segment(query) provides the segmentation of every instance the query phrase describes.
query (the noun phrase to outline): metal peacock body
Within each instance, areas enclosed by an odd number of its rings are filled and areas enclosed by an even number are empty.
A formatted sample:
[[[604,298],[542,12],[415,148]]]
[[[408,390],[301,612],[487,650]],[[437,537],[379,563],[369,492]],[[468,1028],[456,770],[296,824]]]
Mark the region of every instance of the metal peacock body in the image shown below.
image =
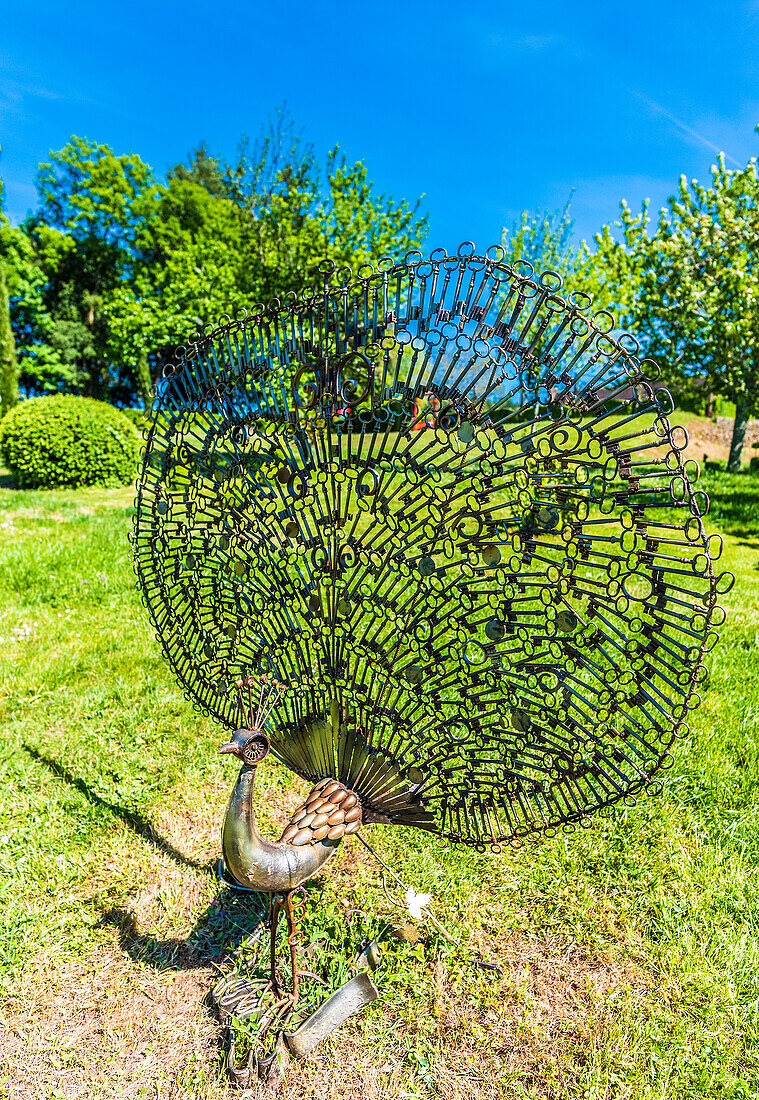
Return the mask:
[[[158,385],[139,484],[133,554],[144,599],[167,658],[191,699],[235,733],[225,749],[243,761],[224,827],[224,863],[236,882],[285,897],[324,864],[344,837],[369,822],[413,826],[480,849],[587,822],[588,814],[655,787],[674,738],[685,731],[723,614],[717,598],[733,581],[714,570],[720,539],[705,532],[706,496],[694,488],[698,467],[684,458],[687,435],[668,420],[673,405],[652,362],[639,360],[637,342],[583,296],[563,295],[559,276],[505,263],[497,246],[480,256],[467,244],[455,256],[414,254],[357,275],[323,264],[321,286],[225,321],[184,348]],[[268,745],[279,760],[316,786],[277,845],[260,838],[253,817],[253,778]]]

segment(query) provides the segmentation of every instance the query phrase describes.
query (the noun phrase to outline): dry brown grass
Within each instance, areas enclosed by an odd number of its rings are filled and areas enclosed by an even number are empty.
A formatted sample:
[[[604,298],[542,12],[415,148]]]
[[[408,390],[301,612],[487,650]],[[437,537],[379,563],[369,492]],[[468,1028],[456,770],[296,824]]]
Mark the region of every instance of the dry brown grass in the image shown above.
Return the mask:
[[[220,780],[198,793],[183,786],[152,816],[156,835],[182,857],[179,861],[146,842],[135,843],[128,830],[117,826],[84,871],[77,892],[98,900],[102,918],[92,937],[98,945],[77,958],[61,950],[45,949],[25,971],[1,1016],[0,1078],[9,1100],[179,1100],[219,1100],[232,1094],[221,1069],[222,1029],[207,1001],[220,962],[191,934],[217,914],[207,867],[218,855],[218,830],[228,787]],[[445,1100],[492,1100],[512,1095],[516,1082],[524,1095],[557,1100],[608,1029],[619,994],[646,997],[645,975],[565,938],[502,932],[505,903],[485,888],[466,897],[465,920],[477,930],[470,949],[483,957],[498,960],[504,972],[495,980],[455,955],[415,964],[420,989],[373,1006],[366,1015],[345,1025],[302,1064],[292,1063],[280,1091],[281,1098],[393,1100],[437,1095]],[[361,883],[376,880],[376,869],[365,849],[356,843],[342,846],[331,871],[342,905],[352,905]],[[262,811],[265,826],[272,835],[286,823],[293,805],[305,790],[296,779],[289,785],[268,790]],[[486,922],[475,917],[487,907]],[[250,1094],[272,1095],[257,1087]]]
[[[646,985],[641,975],[602,957],[589,957],[580,946],[559,941],[518,936],[508,940],[501,962],[504,974],[493,990],[493,1006],[485,1011],[450,978],[443,963],[437,962],[434,973],[435,994],[426,1021],[408,1021],[390,1005],[383,1006],[375,1030],[391,1028],[393,1038],[385,1044],[383,1059],[368,1051],[360,1033],[372,1029],[372,1023],[349,1025],[301,1066],[292,1068],[281,1094],[289,1100],[308,1100],[362,1098],[378,1100],[429,1094],[448,1100],[499,1100],[512,1095],[512,1084],[548,1100],[562,1098],[575,1066],[580,1064],[603,1034],[616,995],[622,987],[641,993]],[[436,1055],[423,1083],[426,1091],[418,1092],[419,1073],[413,1073],[408,1054],[421,1025],[431,1036]]]
[[[53,956],[39,956],[24,978],[16,995],[0,1021],[4,1034],[1,1066],[11,1100],[36,1100],[47,1096],[75,1100],[115,1097],[131,1100],[141,1097],[185,1097],[187,1077],[215,1060],[218,1027],[203,1004],[211,979],[207,970],[152,971],[140,966],[118,950],[102,950],[83,959],[60,961]]]
[[[292,1064],[280,1092],[281,1098],[389,1100],[406,1096],[438,1095],[445,1100],[494,1100],[511,1095],[510,1083],[517,1082],[532,1095],[558,1100],[613,1018],[615,1000],[623,990],[644,1000],[647,986],[644,974],[564,939],[518,935],[499,941],[497,936],[475,945],[484,954],[499,957],[504,974],[495,982],[478,972],[468,971],[466,983],[440,959],[432,964],[432,997],[420,1005],[381,1003],[365,1018],[350,1022],[302,1064]],[[123,1100],[172,1100],[185,1097],[213,1100],[231,1096],[220,1070],[221,1029],[205,1001],[217,970],[189,952],[177,951],[171,969],[153,970],[120,945],[139,944],[143,929],[154,924],[160,884],[153,882],[135,898],[133,908],[98,950],[76,960],[43,953],[28,970],[0,1021],[3,1032],[2,1076],[10,1100],[119,1098]],[[421,1069],[413,1054],[420,1035],[433,1053],[428,1070]],[[250,1095],[270,1096],[260,1087]]]
[[[700,417],[694,417],[686,413],[675,413],[672,417],[673,423],[681,424],[688,430],[689,442],[684,456],[700,461],[706,456],[711,461],[727,461],[729,455],[733,423],[732,417],[719,416],[713,421]],[[749,420],[746,432],[742,460],[745,465],[757,453],[753,448],[754,443],[759,443],[759,420]]]

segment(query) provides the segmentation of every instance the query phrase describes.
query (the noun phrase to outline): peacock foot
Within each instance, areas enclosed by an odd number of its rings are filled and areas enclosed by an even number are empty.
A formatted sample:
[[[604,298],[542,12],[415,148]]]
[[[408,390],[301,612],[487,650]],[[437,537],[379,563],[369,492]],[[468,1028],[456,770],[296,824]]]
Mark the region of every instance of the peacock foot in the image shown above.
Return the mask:
[[[290,1058],[303,1059],[339,1025],[378,997],[378,993],[367,971],[377,964],[378,956],[365,950],[356,956],[352,967],[359,972],[337,989],[309,969],[319,955],[318,944],[309,944],[305,951],[296,951],[295,944],[290,944],[299,990],[295,990],[290,968],[272,961],[264,944],[265,930],[263,926],[255,937],[258,949],[254,955],[238,955],[234,970],[218,982],[211,995],[224,1027],[225,1066],[230,1081],[240,1089],[250,1088],[257,1080],[274,1087],[283,1080]],[[244,947],[248,950],[255,945],[251,938]]]

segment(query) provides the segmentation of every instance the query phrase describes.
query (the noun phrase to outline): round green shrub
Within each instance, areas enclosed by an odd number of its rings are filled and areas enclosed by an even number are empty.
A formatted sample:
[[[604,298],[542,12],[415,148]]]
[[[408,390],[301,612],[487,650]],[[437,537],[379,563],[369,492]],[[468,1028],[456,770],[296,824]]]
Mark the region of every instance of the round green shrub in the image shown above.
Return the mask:
[[[113,406],[93,399],[70,395],[26,399],[9,412],[0,422],[0,450],[7,465],[22,488],[52,488],[94,485],[112,487],[130,482],[136,475],[141,444],[140,435],[129,419]]]
[[[145,419],[144,410],[130,407],[127,407],[120,410],[119,411],[128,418],[133,425],[137,428],[138,432],[142,435],[145,425]]]

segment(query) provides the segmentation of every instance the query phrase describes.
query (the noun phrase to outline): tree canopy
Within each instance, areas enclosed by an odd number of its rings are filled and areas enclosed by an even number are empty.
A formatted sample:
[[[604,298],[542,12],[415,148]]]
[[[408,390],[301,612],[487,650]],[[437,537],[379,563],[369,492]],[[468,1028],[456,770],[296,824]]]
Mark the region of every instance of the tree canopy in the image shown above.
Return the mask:
[[[592,253],[586,243],[577,241],[571,207],[573,195],[571,193],[564,207],[556,210],[523,211],[519,219],[502,231],[502,244],[506,261],[527,274],[531,267],[537,276],[550,270],[562,278],[561,294],[573,297],[579,306],[592,311],[612,310],[616,317],[625,318],[629,313],[629,302],[636,291],[635,272],[628,266],[612,271],[611,254],[603,253],[603,262],[599,264],[599,256]]]
[[[710,395],[720,395],[737,406],[728,469],[739,470],[748,417],[759,414],[759,347],[755,336],[759,328],[759,181],[754,158],[742,169],[728,170],[721,154],[707,185],[681,178],[678,189],[652,224],[647,201],[636,216],[624,200],[620,203],[620,220],[596,233],[592,243],[576,245],[569,201],[563,210],[527,212],[502,236],[507,260],[518,267],[526,261],[538,271],[555,270],[565,282],[560,292],[595,310],[610,310],[620,328],[628,328],[639,342],[641,357],[655,358],[661,367],[664,383],[672,389],[675,400],[706,405]]]
[[[418,247],[427,228],[420,206],[377,192],[363,162],[349,163],[336,147],[321,161],[282,112],[253,143],[243,138],[232,164],[211,155],[201,142],[183,164],[173,165],[164,184],[135,153],[120,155],[108,147],[76,136],[40,166],[37,177],[38,206],[33,215],[17,230],[0,216],[0,261],[4,265],[22,389],[27,396],[64,390],[127,404],[147,399],[151,384],[178,346],[197,330],[241,306],[251,307],[313,284],[325,257],[356,271],[364,264]]]
[[[18,402],[18,365],[15,346],[15,340],[10,318],[8,286],[6,272],[6,264],[3,258],[5,242],[10,242],[12,235],[11,228],[2,211],[3,186],[0,180],[0,418]]]
[[[386,254],[400,255],[421,245],[428,223],[419,206],[377,191],[363,162],[350,163],[336,146],[321,159],[281,111],[253,142],[243,137],[231,162],[213,155],[202,142],[161,181],[142,158],[75,136],[38,168],[38,209],[18,228],[11,226],[0,210],[0,335],[4,407],[14,401],[16,379],[23,395],[71,391],[126,405],[148,400],[152,384],[180,343],[240,306],[253,307],[316,284],[321,261],[328,259],[356,273]],[[518,267],[556,271],[563,278],[562,294],[573,295],[581,308],[612,310],[619,325],[636,333],[642,355],[656,358],[677,400],[716,393],[735,403],[737,411],[729,466],[738,468],[747,418],[759,413],[759,372],[756,343],[759,303],[756,245],[759,235],[759,183],[754,160],[741,170],[728,170],[721,156],[708,185],[684,180],[653,223],[646,203],[636,216],[624,201],[615,226],[604,225],[591,244],[576,243],[570,198],[562,210],[526,212],[501,237],[507,260]]]
[[[579,253],[574,230],[575,223],[571,213],[571,193],[563,209],[554,211],[540,210],[534,212],[523,210],[520,219],[502,231],[502,245],[505,251],[507,262],[514,265],[529,264],[538,274],[551,269],[570,283],[577,269]]]
[[[728,468],[738,470],[748,417],[759,413],[759,349],[756,336],[759,326],[759,181],[754,158],[742,169],[728,170],[721,154],[708,185],[681,177],[677,194],[670,197],[653,230],[646,203],[636,216],[624,201],[621,205],[621,240],[616,240],[607,225],[595,239],[596,250],[592,260],[610,283],[626,288],[620,313],[641,343],[642,354],[658,359],[665,380],[679,398],[716,393],[735,403],[736,413]]]

